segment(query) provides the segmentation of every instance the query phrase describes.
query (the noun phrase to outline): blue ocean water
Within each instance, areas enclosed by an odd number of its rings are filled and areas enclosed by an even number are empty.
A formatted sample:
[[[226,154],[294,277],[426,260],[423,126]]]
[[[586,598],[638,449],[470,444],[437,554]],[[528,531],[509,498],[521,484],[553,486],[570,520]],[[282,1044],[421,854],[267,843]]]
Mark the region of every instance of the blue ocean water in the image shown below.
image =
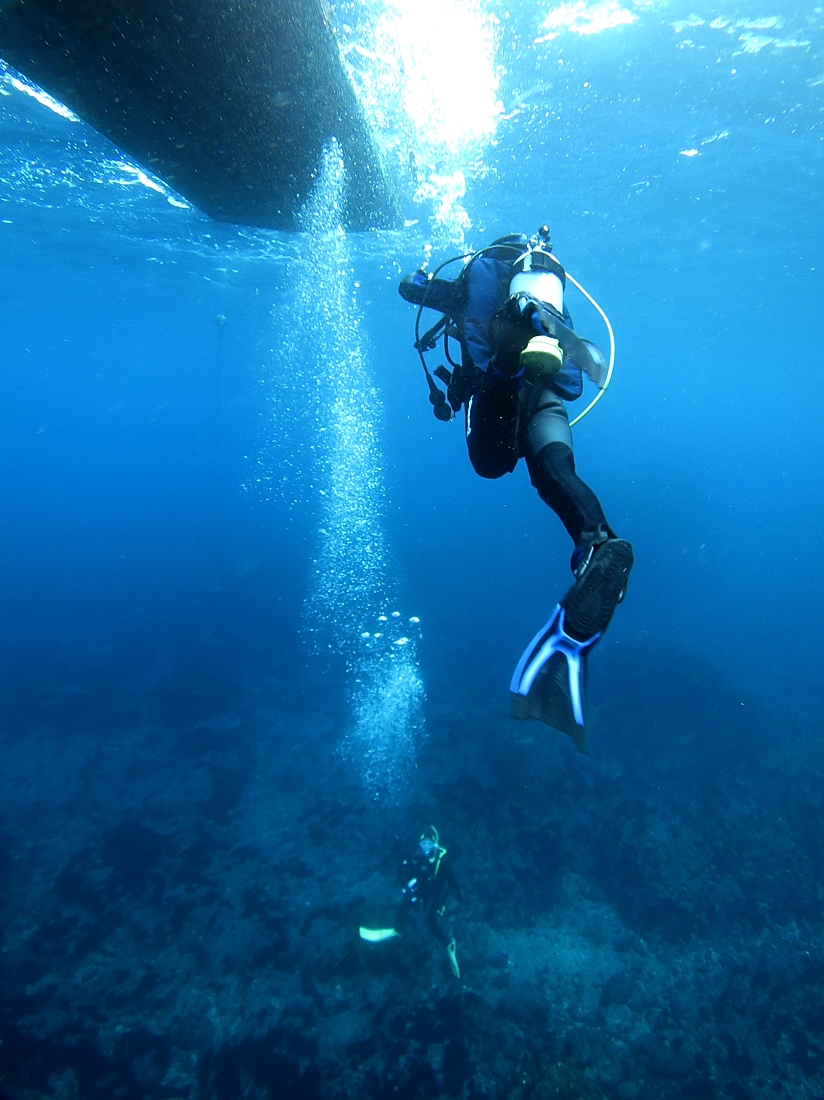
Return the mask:
[[[36,97],[11,69],[0,72],[0,361],[3,373],[0,688],[0,1084],[20,1100],[409,1097],[814,1098],[824,1097],[822,830],[822,446],[824,19],[821,7],[595,3],[338,5],[330,11],[348,67],[402,195],[404,230],[345,235],[335,219],[341,167],[329,151],[296,235],[212,223],[89,129]],[[607,311],[618,339],[614,383],[574,434],[578,467],[637,556],[628,594],[590,665],[590,754],[547,727],[509,719],[508,682],[521,651],[569,584],[569,539],[519,470],[496,483],[479,480],[467,461],[461,423],[435,422],[411,341],[414,312],[395,292],[401,274],[547,221],[559,257]],[[434,823],[457,882],[442,921],[456,940],[460,979],[422,918],[383,944],[362,942],[357,928],[392,926],[409,853]],[[577,328],[603,343],[598,316],[570,291]]]

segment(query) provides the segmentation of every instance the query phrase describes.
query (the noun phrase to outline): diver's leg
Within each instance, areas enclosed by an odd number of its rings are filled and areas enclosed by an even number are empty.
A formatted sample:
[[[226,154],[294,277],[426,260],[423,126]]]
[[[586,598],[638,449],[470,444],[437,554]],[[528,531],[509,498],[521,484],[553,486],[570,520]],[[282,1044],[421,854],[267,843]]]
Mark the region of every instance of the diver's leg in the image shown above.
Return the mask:
[[[518,460],[517,445],[519,414],[519,393],[520,381],[516,379],[491,378],[488,373],[477,390],[470,398],[466,407],[466,438],[469,457],[475,471],[484,478],[495,479],[513,471]]]
[[[558,515],[577,547],[581,544],[585,533],[602,530],[608,535],[612,533],[598,498],[585,482],[577,475],[572,448],[564,442],[549,442],[533,457],[528,451],[527,463],[532,483],[545,503]]]
[[[634,559],[630,543],[617,538],[608,523],[598,498],[576,473],[566,408],[560,398],[546,390],[532,405],[533,410],[525,427],[525,447],[531,479],[543,500],[558,514],[575,543],[571,565],[577,581],[560,602],[565,610],[565,629],[574,638],[585,641],[603,632],[608,626],[617,605],[623,598]]]
[[[513,320],[509,306],[505,306],[491,318],[489,329],[495,351],[477,388],[467,404],[466,435],[470,459],[476,472],[486,478],[498,478],[514,470],[522,451],[519,445],[519,426],[523,421],[522,412],[529,387],[524,384],[525,369],[520,360],[521,353],[535,332],[519,315]]]
[[[434,937],[446,950],[447,956],[454,976],[459,979],[461,975],[456,950],[456,942],[454,934],[445,928],[443,908],[437,908],[433,901],[427,909],[426,923],[429,930]]]
[[[577,474],[572,447],[572,438],[565,403],[547,387],[542,387],[529,399],[530,405],[525,418],[524,443],[526,459],[532,483],[545,503],[558,515],[577,547],[581,544],[585,532],[597,532],[602,528],[606,535],[613,536],[597,496]]]
[[[437,941],[446,947],[453,937],[444,926],[444,919],[440,909],[436,909],[434,905],[430,905],[427,910],[425,923],[428,929]]]

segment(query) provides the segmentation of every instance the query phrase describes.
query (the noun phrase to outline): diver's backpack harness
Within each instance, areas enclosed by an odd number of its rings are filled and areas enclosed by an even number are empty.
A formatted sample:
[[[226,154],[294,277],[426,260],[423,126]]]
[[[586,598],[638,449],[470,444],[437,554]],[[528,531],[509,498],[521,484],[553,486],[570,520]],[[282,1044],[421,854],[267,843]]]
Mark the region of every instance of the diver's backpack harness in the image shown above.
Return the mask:
[[[474,375],[482,374],[479,368],[455,361],[450,353],[449,338],[460,340],[460,327],[468,297],[469,274],[473,264],[483,255],[509,253],[514,255],[508,262],[513,269],[519,264],[519,272],[510,283],[511,297],[520,296],[516,281],[530,268],[529,257],[534,254],[549,258],[552,252],[548,228],[543,225],[529,242],[524,235],[512,235],[502,238],[479,250],[450,258],[439,265],[430,276],[420,271],[402,281],[402,287],[408,282],[424,291],[419,300],[415,324],[415,346],[424,372],[435,417],[443,422],[450,422],[470,395]],[[560,271],[563,280],[571,282],[595,309],[603,320],[609,336],[610,350],[608,363],[589,341],[579,340],[566,325],[556,324],[550,326],[551,337],[561,337],[560,342],[574,345],[571,356],[596,383],[598,391],[592,400],[569,424],[572,428],[589,413],[603,396],[611,381],[615,357],[614,333],[607,315],[591,295],[552,257],[552,267]],[[425,357],[442,339],[443,353],[452,370],[442,364],[430,373]],[[443,269],[459,261],[465,261],[464,269],[455,281],[436,279]],[[423,311],[426,307],[442,315],[423,335],[420,330]],[[552,313],[561,313],[554,301],[550,303]],[[436,383],[436,378],[448,388],[445,394]],[[526,295],[540,304],[541,295]],[[443,300],[444,288],[448,288],[449,300]],[[418,297],[408,297],[402,292],[404,298],[414,303]],[[546,265],[536,264],[536,270]]]
[[[410,278],[415,285],[424,287],[416,315],[414,348],[418,353],[428,386],[429,398],[435,417],[443,422],[450,422],[470,394],[460,392],[465,386],[456,386],[460,373],[467,369],[465,364],[454,360],[450,352],[449,338],[460,340],[459,326],[467,302],[469,273],[474,262],[488,253],[506,251],[512,253],[512,264],[523,254],[527,239],[520,234],[501,239],[475,252],[468,252],[448,259],[439,265],[430,276],[420,271]],[[424,354],[435,349],[441,339],[443,343],[443,354],[452,371],[442,364],[430,373]],[[465,268],[454,281],[438,280],[438,276],[447,266],[465,260]],[[440,313],[440,318],[422,335],[420,330],[423,311],[426,307]],[[433,301],[433,290],[443,291],[445,283],[449,288],[449,303]],[[446,395],[435,382],[436,377],[447,387]],[[417,283],[418,275],[426,279],[426,283]]]
[[[450,353],[449,338],[459,339],[459,332],[453,310],[463,304],[467,274],[473,258],[471,252],[445,260],[426,280],[425,289],[416,314],[414,348],[418,353],[427,383],[434,416],[442,422],[450,422],[460,406],[446,400],[455,373],[462,365],[454,361]],[[454,281],[452,299],[449,310],[442,312],[440,317],[424,334],[419,333],[424,308],[438,309],[434,304],[428,304],[432,289],[437,286],[436,279],[442,270],[453,263],[468,259],[469,261],[460,276]],[[435,349],[441,339],[443,343],[443,353],[452,370],[441,364],[431,373],[424,354]],[[435,382],[435,376],[447,387],[446,395]],[[424,272],[418,272],[414,278]]]

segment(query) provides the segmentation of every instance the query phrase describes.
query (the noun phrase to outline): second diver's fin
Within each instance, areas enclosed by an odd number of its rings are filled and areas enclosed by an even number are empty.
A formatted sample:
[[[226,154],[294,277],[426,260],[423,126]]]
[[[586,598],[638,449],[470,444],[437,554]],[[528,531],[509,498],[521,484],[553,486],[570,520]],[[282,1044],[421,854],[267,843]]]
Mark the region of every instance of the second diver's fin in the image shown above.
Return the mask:
[[[457,959],[456,948],[456,941],[453,935],[447,947],[447,952],[451,968],[454,976],[458,979],[461,977],[459,964]]]
[[[567,734],[582,753],[587,751],[585,717],[586,695],[586,655],[602,636],[600,631],[583,643],[567,634],[564,628],[566,609],[559,603],[547,624],[534,638],[521,657],[511,682],[511,714],[516,719],[537,719]]]
[[[360,925],[359,930],[360,938],[368,942],[377,943],[401,936],[394,928],[371,929]]]

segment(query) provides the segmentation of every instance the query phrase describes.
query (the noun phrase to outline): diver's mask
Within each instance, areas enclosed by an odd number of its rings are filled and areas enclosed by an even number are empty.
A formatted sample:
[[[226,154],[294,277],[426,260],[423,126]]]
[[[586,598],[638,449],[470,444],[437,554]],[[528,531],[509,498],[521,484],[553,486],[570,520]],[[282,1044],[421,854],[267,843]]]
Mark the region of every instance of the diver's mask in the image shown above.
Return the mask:
[[[437,876],[441,861],[446,854],[446,849],[440,845],[438,831],[434,826],[430,826],[430,830],[431,836],[424,832],[421,836],[419,842],[419,849],[431,865],[434,864],[435,870],[434,872]]]
[[[422,853],[430,862],[434,862],[437,857],[438,847],[435,842],[428,838],[425,838],[420,841],[419,847]]]

